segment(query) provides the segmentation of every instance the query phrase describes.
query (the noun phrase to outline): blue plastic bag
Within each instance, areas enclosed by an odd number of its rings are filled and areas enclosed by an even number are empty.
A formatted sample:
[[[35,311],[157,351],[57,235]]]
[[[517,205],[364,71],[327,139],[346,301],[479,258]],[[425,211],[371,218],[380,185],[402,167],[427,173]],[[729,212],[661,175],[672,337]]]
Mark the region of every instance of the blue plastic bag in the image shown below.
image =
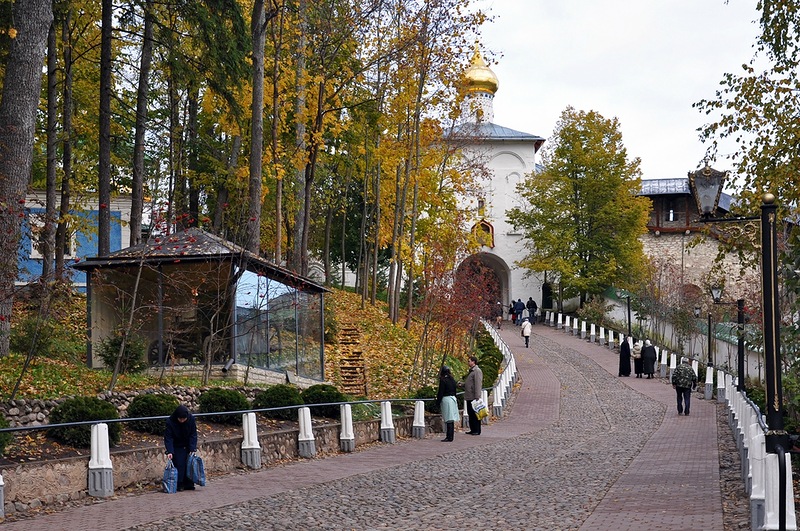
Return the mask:
[[[162,481],[162,487],[164,492],[169,494],[177,492],[177,486],[178,472],[171,459],[169,459],[165,468]]]
[[[187,465],[187,475],[190,480],[197,485],[204,486],[206,485],[206,478],[203,459],[194,453],[189,455]]]

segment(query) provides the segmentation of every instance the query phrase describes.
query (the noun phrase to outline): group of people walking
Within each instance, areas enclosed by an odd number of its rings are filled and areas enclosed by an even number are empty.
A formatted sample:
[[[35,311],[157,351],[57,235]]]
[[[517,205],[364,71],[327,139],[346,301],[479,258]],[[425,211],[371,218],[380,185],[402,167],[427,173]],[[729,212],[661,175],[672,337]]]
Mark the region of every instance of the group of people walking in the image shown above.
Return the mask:
[[[619,377],[628,377],[631,373],[631,359],[633,359],[634,372],[637,378],[643,378],[645,374],[649,380],[654,377],[657,358],[656,350],[649,340],[643,341],[629,336],[625,337],[620,346],[619,365]]]

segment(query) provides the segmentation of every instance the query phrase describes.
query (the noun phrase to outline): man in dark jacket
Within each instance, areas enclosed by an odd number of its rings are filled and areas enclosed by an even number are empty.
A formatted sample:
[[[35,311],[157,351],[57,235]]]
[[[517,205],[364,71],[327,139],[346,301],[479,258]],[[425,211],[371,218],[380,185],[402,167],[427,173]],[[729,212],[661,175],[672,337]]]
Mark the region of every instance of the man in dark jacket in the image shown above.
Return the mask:
[[[516,323],[519,327],[522,323],[522,319],[525,309],[525,305],[520,298],[517,302],[514,303],[514,309],[516,316]]]
[[[470,430],[465,434],[472,435],[481,435],[481,424],[472,406],[472,401],[482,397],[482,380],[483,376],[480,368],[477,364],[477,358],[474,356],[469,356],[468,363],[470,370],[463,385],[464,389],[464,400],[466,404]]]
[[[536,314],[538,307],[536,302],[530,296],[526,304],[526,307],[528,311],[528,315],[531,325],[535,324],[536,320]]]
[[[187,466],[189,454],[197,451],[197,431],[195,418],[184,405],[179,405],[166,422],[166,428],[164,438],[167,458],[172,460],[178,472],[177,490],[195,490],[193,481],[187,477]]]
[[[684,357],[681,361],[681,363],[673,372],[671,378],[671,382],[677,394],[677,410],[679,415],[684,414],[688,417],[690,409],[690,403],[691,391],[697,386],[697,376],[690,364],[689,359]]]

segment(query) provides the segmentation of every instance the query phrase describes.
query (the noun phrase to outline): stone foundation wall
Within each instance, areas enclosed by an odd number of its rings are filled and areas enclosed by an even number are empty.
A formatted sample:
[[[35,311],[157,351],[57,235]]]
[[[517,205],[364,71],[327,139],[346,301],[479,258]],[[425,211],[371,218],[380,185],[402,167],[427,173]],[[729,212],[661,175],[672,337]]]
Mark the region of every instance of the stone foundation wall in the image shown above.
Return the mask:
[[[8,420],[11,427],[41,426],[47,424],[51,411],[70,397],[65,397],[53,400],[16,400],[0,402],[0,412]],[[199,406],[198,400],[201,393],[211,388],[194,388],[179,386],[164,386],[141,391],[121,392],[107,392],[96,395],[99,399],[107,401],[115,405],[121,417],[127,416],[127,409],[133,399],[140,394],[150,394],[161,393],[175,396],[178,400],[192,411],[197,411]],[[249,387],[240,387],[235,389],[243,393],[251,402],[255,396],[261,389]]]
[[[88,470],[89,456],[11,465],[0,468],[5,485],[4,489],[5,513],[9,514],[55,503],[81,499],[88,496]],[[165,460],[162,446],[130,451],[111,451],[115,490],[138,485],[158,484],[162,477]],[[198,446],[199,453],[204,459],[206,471],[210,475],[228,473],[245,466],[241,463],[241,444],[243,437],[220,440],[202,440]],[[298,458],[298,429],[259,433],[263,467],[283,459]],[[339,441],[340,423],[330,424],[313,427],[317,455],[335,454],[340,452]],[[355,447],[379,441],[380,437],[380,419],[354,422]],[[413,430],[413,415],[393,418],[397,439],[411,437]],[[437,415],[426,417],[427,432],[440,431],[441,417]]]

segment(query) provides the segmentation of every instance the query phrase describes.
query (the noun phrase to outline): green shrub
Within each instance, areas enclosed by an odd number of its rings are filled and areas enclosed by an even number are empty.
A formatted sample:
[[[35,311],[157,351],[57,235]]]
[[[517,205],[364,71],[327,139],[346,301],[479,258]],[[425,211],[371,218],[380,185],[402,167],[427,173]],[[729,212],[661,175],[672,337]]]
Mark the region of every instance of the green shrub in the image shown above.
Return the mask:
[[[120,374],[131,373],[137,373],[142,371],[147,368],[147,363],[145,358],[145,354],[147,346],[146,342],[142,337],[135,334],[127,335],[120,368]],[[108,371],[113,371],[116,365],[123,339],[121,334],[116,333],[100,341],[98,353]]]
[[[216,388],[211,388],[200,395],[199,399],[200,413],[210,413],[232,411],[240,411],[252,409],[246,397],[240,392],[234,389]],[[211,415],[206,418],[210,421],[214,422],[232,424],[241,424],[241,414],[232,414],[230,415]]]
[[[6,447],[13,441],[13,437],[12,433],[0,433],[0,455],[3,455]],[[0,429],[9,428],[10,426],[8,420],[0,413]]]
[[[303,400],[306,405],[344,402],[347,401],[347,397],[334,386],[327,384],[315,384],[303,391],[301,395]],[[316,406],[311,408],[312,413],[327,418],[338,419],[340,416],[340,405],[330,405],[328,406]]]
[[[269,387],[255,396],[253,403],[253,408],[256,409],[282,407],[300,405],[304,404],[300,391],[295,386],[288,384],[277,384]],[[297,408],[261,412],[261,414],[269,418],[276,418],[289,420],[293,420],[297,418]]]
[[[94,397],[74,397],[67,400],[51,411],[49,423],[56,424],[96,420],[100,421],[120,418],[118,412],[113,404]],[[78,426],[51,428],[46,431],[48,436],[64,444],[76,447],[91,447],[91,424]],[[109,444],[115,446],[119,443],[121,427],[120,423],[108,423]]]
[[[141,417],[167,416],[172,414],[179,405],[179,401],[176,397],[166,394],[146,394],[136,396],[131,402],[127,411],[127,416],[132,418]],[[128,423],[130,427],[136,431],[158,435],[163,435],[166,428],[166,424],[165,420],[142,420],[138,421],[132,421]]]

